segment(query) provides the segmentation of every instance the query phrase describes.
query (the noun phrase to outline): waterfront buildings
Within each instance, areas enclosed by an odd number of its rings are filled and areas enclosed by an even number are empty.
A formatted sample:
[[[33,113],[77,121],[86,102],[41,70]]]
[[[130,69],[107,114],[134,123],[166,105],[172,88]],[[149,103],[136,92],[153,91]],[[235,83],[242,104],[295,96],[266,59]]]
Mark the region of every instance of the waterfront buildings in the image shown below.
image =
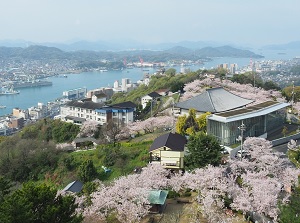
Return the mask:
[[[136,84],[132,83],[131,82],[129,78],[123,78],[121,81],[121,85],[120,85],[118,80],[115,81],[113,85],[114,86],[113,91],[116,92],[129,92],[136,88],[137,86]]]
[[[38,106],[36,107],[30,107],[28,110],[30,119],[33,120],[38,120],[47,116],[48,115],[48,111],[47,106],[42,103],[38,103]]]
[[[25,120],[39,120],[39,119],[47,117],[49,115],[49,111],[47,106],[42,103],[38,103],[37,107],[34,106],[24,110],[18,108],[14,108],[12,113],[12,117],[21,118],[22,118]]]
[[[63,97],[67,97],[66,98],[71,100],[83,98],[86,96],[87,92],[87,88],[75,88],[77,89],[68,90],[63,92]]]

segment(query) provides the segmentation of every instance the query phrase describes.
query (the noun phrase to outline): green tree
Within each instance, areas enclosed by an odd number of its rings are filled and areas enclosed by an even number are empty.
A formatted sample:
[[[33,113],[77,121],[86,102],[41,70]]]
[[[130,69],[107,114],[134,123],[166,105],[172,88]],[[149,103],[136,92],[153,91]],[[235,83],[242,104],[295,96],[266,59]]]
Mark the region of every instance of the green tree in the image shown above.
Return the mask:
[[[207,113],[202,114],[197,118],[196,119],[198,126],[200,131],[206,132],[207,122],[207,115],[208,117],[211,113],[209,112],[205,112]]]
[[[28,139],[32,140],[35,139],[42,141],[47,141],[53,140],[57,142],[65,142],[70,141],[76,137],[80,130],[79,126],[71,123],[67,123],[59,120],[43,119],[31,125],[27,126],[23,128],[19,136],[23,139]]]
[[[279,222],[284,223],[292,223],[290,222],[296,223],[300,223],[300,189],[298,186],[293,192],[289,200],[290,201],[289,204],[285,205],[283,205],[283,204],[279,206],[280,210]]]
[[[60,150],[58,150],[53,142],[46,142],[40,141],[36,139],[21,139],[19,135],[15,135],[10,137],[2,143],[0,145],[0,175],[1,175],[13,181],[19,181],[23,182],[29,180],[38,180],[40,176],[42,178],[47,171],[55,169],[57,165],[60,156],[63,152]]]
[[[93,180],[97,176],[97,172],[93,162],[92,160],[86,160],[85,162],[80,165],[79,171],[79,175],[80,179],[84,182],[88,182]]]
[[[199,131],[199,127],[197,122],[196,119],[196,110],[194,109],[190,109],[189,111],[189,115],[187,117],[185,121],[184,129],[186,133],[186,134],[191,135],[196,134],[194,133]]]
[[[264,84],[263,88],[266,90],[280,90],[281,88],[277,85],[279,84],[277,84],[272,81],[266,81]]]
[[[179,116],[176,123],[176,132],[182,135],[185,135],[185,129],[184,129],[186,118],[187,118],[185,114],[184,116]]]
[[[6,196],[10,193],[12,184],[11,183],[9,180],[2,176],[0,178],[0,204],[2,203],[5,197]]]
[[[75,204],[75,198],[72,196],[67,196],[57,195],[57,191],[45,185],[35,185],[31,183],[24,184],[22,189],[16,191],[4,200],[0,208],[0,223],[50,223],[48,222],[56,223],[78,223],[82,222],[83,218],[81,215],[77,215],[75,211],[77,207],[77,204]]]
[[[176,127],[176,132],[183,135],[192,135],[199,131],[203,131],[206,132],[206,125],[207,127],[206,119],[209,114],[210,116],[210,113],[209,112],[202,114],[198,117],[196,117],[196,110],[194,109],[190,109],[189,112],[188,116],[179,116],[177,120]]]
[[[185,85],[182,81],[176,81],[170,85],[170,91],[172,92],[176,92],[181,91],[179,92],[183,91],[183,89]]]
[[[165,71],[165,75],[172,76],[174,76],[176,73],[176,69],[173,68],[169,68],[169,69]]]
[[[232,78],[230,79],[234,82],[236,82],[242,84],[251,84],[253,87],[255,84],[255,87],[262,87],[264,86],[262,78],[256,73],[254,72],[245,72],[247,73],[239,74],[234,74]]]
[[[197,168],[201,168],[206,166],[209,164],[216,166],[220,164],[222,156],[222,152],[221,154],[222,149],[220,145],[215,137],[211,135],[206,135],[206,134],[202,132],[198,132],[197,134],[193,135],[191,135],[188,141],[187,146],[188,150],[188,154],[184,157],[184,161],[186,169],[191,170]]]
[[[293,87],[293,86],[289,86],[284,88],[283,87],[282,94],[288,101],[294,100],[294,102],[296,102],[300,101],[300,86],[294,86],[294,90]]]

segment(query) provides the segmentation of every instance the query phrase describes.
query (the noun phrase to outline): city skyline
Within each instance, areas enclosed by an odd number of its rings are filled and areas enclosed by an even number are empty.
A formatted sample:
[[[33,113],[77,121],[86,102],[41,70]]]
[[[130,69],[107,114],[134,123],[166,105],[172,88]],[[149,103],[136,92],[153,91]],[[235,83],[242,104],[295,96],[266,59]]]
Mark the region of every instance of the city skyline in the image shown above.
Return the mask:
[[[19,0],[7,1],[1,2],[2,12],[0,40],[15,40],[20,39],[38,43],[49,42],[73,42],[81,40],[92,41],[120,41],[148,43],[154,44],[168,42],[194,41],[217,42],[227,44],[258,46],[273,44],[282,44],[300,40],[300,32],[297,27],[300,16],[296,0],[260,1],[256,0],[243,2],[236,0],[223,1],[217,0],[208,1],[190,0],[185,2],[178,0],[166,0],[162,1],[154,0],[146,0],[142,1],[132,0],[123,1],[119,0],[103,1],[91,0],[87,2],[78,0],[72,1],[29,0],[25,1]]]

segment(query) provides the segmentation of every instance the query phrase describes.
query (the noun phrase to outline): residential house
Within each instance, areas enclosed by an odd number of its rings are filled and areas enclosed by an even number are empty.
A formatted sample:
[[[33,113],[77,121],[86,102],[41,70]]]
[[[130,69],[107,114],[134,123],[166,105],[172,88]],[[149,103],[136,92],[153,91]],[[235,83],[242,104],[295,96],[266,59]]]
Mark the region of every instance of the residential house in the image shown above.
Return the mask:
[[[184,160],[183,162],[185,146],[187,142],[187,139],[183,136],[177,133],[173,133],[171,132],[160,136],[155,139],[151,146],[149,150],[150,156],[150,162],[155,163],[159,163],[164,167],[170,169],[183,169],[184,167]]]
[[[161,96],[161,95],[156,92],[152,92],[146,95],[141,98],[141,102],[143,109],[146,107],[149,102],[152,102],[150,103],[154,104],[158,101]]]
[[[229,111],[235,109],[244,107],[249,104],[253,102],[253,100],[246,99],[233,94],[227,91],[221,87],[216,88],[206,89],[205,91],[198,95],[185,101],[179,102],[174,105],[174,112],[180,115],[188,115],[189,110],[193,108],[196,110],[196,115],[200,115],[207,112],[214,113]]]
[[[106,96],[106,100],[112,99],[111,98],[114,93],[113,88],[105,87],[101,87],[103,88],[100,88],[88,91],[86,94],[86,98],[92,98],[93,95],[98,95],[96,94],[104,93]]]
[[[160,89],[155,92],[162,96],[167,96],[169,93],[170,89]]]
[[[98,103],[102,103],[106,102],[107,97],[106,94],[102,93],[104,92],[99,92],[101,93],[94,94],[91,98],[93,102]]]
[[[78,193],[82,190],[83,184],[83,183],[77,180],[76,180],[72,182],[67,185],[63,190],[63,191],[68,192]]]

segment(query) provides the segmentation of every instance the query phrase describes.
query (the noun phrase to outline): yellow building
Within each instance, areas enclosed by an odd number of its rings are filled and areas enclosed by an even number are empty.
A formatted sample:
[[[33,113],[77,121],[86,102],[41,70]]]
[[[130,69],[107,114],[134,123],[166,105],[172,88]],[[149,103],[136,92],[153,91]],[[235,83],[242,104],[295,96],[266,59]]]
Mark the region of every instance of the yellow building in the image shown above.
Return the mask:
[[[170,132],[170,133],[165,134],[155,139],[149,150],[150,156],[150,162],[155,163],[159,163],[164,167],[170,169],[183,169],[184,167],[184,161],[183,163],[185,144],[187,143],[187,139],[183,136],[179,134]]]

